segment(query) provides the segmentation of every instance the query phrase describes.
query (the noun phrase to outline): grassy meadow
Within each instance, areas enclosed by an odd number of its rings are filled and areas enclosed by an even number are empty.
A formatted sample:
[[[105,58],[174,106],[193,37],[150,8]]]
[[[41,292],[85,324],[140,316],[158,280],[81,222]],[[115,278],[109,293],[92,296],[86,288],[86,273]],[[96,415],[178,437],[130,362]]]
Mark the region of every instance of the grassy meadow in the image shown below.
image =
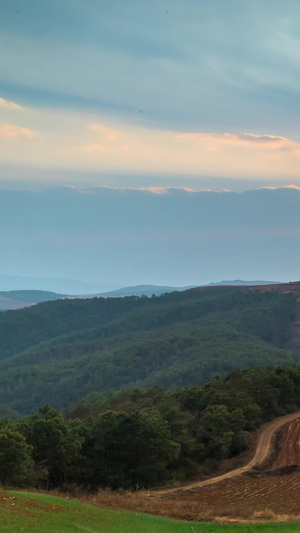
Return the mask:
[[[256,532],[267,533],[290,533],[300,531],[300,523],[256,524],[225,525],[176,521],[154,516],[126,511],[106,510],[72,500],[42,494],[11,491],[1,491],[0,496],[1,511],[0,516],[0,532],[21,532],[48,533],[52,531],[58,533],[79,533],[83,531],[94,533],[194,533],[252,533]]]

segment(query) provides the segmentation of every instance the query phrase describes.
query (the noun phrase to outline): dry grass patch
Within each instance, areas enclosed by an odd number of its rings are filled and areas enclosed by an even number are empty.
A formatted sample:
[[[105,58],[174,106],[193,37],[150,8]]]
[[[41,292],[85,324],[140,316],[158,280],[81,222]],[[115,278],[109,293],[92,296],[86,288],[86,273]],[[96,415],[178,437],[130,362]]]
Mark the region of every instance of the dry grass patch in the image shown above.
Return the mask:
[[[88,502],[100,507],[118,510],[124,509],[172,518],[194,521],[235,522],[277,522],[298,520],[300,515],[300,472],[296,473],[279,477],[274,476],[262,478],[236,478],[214,485],[188,491],[165,495],[144,490],[136,492],[123,491],[100,490],[95,494],[80,493],[65,495],[71,497],[76,497],[82,501]]]

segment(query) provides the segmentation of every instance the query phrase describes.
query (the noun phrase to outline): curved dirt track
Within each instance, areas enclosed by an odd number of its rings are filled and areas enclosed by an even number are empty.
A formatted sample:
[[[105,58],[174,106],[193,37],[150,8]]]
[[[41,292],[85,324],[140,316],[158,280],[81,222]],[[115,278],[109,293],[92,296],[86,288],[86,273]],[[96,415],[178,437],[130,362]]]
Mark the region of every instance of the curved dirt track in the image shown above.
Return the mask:
[[[228,472],[219,476],[202,481],[179,487],[154,492],[153,494],[161,495],[174,493],[177,492],[187,491],[195,488],[199,488],[217,483],[221,481],[241,475],[250,470],[254,467],[262,464],[268,456],[270,451],[272,438],[279,428],[288,423],[300,418],[300,411],[278,418],[277,418],[263,427],[258,440],[255,453],[251,461],[242,467]]]

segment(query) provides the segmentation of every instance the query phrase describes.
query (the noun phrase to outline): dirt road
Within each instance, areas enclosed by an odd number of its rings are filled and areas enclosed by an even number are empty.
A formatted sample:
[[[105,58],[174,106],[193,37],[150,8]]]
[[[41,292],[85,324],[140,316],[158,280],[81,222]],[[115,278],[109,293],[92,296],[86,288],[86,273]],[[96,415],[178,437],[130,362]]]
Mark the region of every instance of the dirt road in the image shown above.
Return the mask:
[[[263,426],[258,440],[256,450],[254,456],[249,463],[237,469],[228,472],[219,476],[180,487],[153,492],[152,494],[160,495],[169,494],[177,492],[187,491],[196,488],[201,488],[205,486],[212,485],[221,481],[244,474],[245,472],[250,471],[253,467],[261,465],[265,460],[270,452],[272,439],[277,430],[287,423],[300,418],[300,411],[278,418],[271,422]]]

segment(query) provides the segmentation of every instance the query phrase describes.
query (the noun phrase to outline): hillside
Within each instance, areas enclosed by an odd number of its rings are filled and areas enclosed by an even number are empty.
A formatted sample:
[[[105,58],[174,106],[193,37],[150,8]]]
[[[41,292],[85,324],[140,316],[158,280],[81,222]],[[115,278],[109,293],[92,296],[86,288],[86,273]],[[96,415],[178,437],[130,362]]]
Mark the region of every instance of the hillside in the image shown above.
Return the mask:
[[[78,299],[42,303],[26,309],[0,313],[0,403],[7,403],[22,414],[31,412],[46,402],[57,408],[62,408],[91,392],[132,387],[146,387],[159,386],[168,389],[202,383],[218,375],[224,375],[232,370],[255,366],[277,365],[300,361],[299,352],[286,349],[293,335],[293,325],[297,312],[297,297],[291,294],[282,294],[277,290],[264,292],[248,288],[214,287],[171,293],[151,298],[142,297]]]
[[[84,489],[94,491],[100,487],[120,488],[153,487],[169,481],[184,480],[187,485],[182,490],[196,489],[252,471],[253,467],[263,469],[266,459],[271,459],[272,435],[288,422],[296,421],[299,415],[300,399],[300,365],[284,365],[280,367],[254,368],[232,372],[223,379],[219,377],[201,386],[195,386],[166,391],[158,387],[90,394],[63,414],[47,405],[39,408],[36,414],[13,420],[6,418],[0,419],[0,478],[2,485],[33,486],[45,488],[67,487],[75,484]],[[251,432],[266,421],[271,421],[261,434],[251,457],[239,464],[226,468],[219,477],[203,480],[203,474],[208,474],[217,467],[224,458],[230,460],[246,450],[251,440]],[[163,496],[177,491],[178,487],[167,489],[163,486]],[[11,448],[20,452],[11,454]],[[284,458],[287,467],[291,463]]]

